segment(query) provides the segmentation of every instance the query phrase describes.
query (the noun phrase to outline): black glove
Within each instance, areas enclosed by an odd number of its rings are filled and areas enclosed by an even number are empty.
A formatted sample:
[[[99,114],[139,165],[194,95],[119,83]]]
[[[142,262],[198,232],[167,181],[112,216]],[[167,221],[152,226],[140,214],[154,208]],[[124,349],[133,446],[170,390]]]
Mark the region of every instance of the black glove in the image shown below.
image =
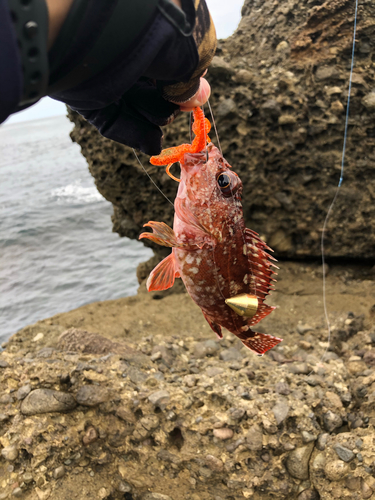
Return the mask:
[[[151,155],[159,154],[161,150],[162,132],[160,127],[171,122],[179,112],[179,107],[168,99],[181,103],[185,102],[195,95],[199,88],[199,79],[211,61],[216,47],[215,30],[204,0],[200,0],[196,12],[192,0],[182,0],[183,12],[167,0],[160,0],[158,7],[147,27],[125,52],[98,74],[87,80],[66,89],[59,88],[74,72],[78,59],[84,60],[85,55],[76,55],[88,51],[87,47],[91,36],[91,45],[98,40],[92,40],[93,32],[101,33],[96,28],[97,23],[103,23],[103,16],[99,15],[97,5],[94,11],[85,14],[86,23],[76,30],[76,38],[71,40],[69,50],[62,54],[63,39],[69,31],[63,29],[50,54],[52,68],[49,95],[53,98],[64,102],[77,111],[96,127],[103,136],[135,148]],[[102,5],[108,13],[108,0]],[[91,23],[86,21],[91,14]]]

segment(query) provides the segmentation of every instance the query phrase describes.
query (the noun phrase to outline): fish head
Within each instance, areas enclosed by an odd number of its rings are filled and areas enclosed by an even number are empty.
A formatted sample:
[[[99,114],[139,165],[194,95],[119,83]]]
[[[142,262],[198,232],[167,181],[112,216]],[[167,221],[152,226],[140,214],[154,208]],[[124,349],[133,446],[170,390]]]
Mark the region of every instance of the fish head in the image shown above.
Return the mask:
[[[222,241],[224,226],[243,222],[243,218],[241,201],[242,183],[240,179],[216,147],[211,142],[205,150],[199,153],[186,153],[180,162],[181,168],[181,180],[176,199],[176,207],[180,206],[180,212],[185,211],[183,217],[186,222],[190,213],[192,220],[198,220],[200,225],[217,240]]]

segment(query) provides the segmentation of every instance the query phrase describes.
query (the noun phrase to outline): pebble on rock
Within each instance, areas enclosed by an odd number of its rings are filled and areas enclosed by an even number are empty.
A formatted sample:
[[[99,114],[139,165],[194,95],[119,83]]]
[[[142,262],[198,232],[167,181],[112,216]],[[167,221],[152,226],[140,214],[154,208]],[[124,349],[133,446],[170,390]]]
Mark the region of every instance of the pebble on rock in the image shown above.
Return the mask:
[[[336,414],[331,411],[329,411],[324,414],[323,419],[324,425],[326,430],[330,433],[331,433],[335,430],[341,427],[343,424],[342,418],[337,414]]]
[[[216,438],[220,440],[224,440],[231,439],[233,436],[233,430],[232,430],[228,428],[220,428],[218,429],[214,429],[213,434]]]
[[[32,415],[51,412],[59,412],[70,411],[76,407],[76,402],[74,398],[71,394],[48,389],[36,389],[28,394],[28,395],[23,401],[21,407],[21,412],[25,415]]]
[[[355,454],[349,449],[339,444],[335,444],[333,447],[339,458],[345,462],[350,462],[355,456]]]
[[[342,479],[347,476],[350,470],[348,464],[344,462],[341,460],[333,460],[335,461],[328,462],[325,467],[325,473],[328,479],[332,480],[333,481],[338,481]]]
[[[288,456],[286,463],[287,469],[291,476],[297,479],[303,480],[307,480],[309,477],[309,462],[312,451],[314,446],[313,442],[303,447],[297,448],[291,452]]]
[[[280,425],[287,417],[289,410],[289,406],[286,401],[279,401],[272,409],[273,412],[276,420],[277,425]]]
[[[16,447],[12,445],[5,447],[1,450],[1,455],[5,460],[10,461],[14,461],[18,456],[18,451]]]
[[[84,385],[80,387],[76,395],[76,399],[77,403],[83,406],[93,407],[105,402],[109,399],[109,395],[106,389],[99,387],[95,385]]]

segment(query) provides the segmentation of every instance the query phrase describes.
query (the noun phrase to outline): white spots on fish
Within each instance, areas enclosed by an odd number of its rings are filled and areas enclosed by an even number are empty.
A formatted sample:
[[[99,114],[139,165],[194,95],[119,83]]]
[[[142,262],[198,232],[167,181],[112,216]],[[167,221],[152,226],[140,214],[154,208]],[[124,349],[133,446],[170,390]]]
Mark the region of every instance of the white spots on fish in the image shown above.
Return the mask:
[[[245,255],[246,257],[247,253],[247,246],[245,243],[243,246],[243,255]]]
[[[247,286],[248,282],[248,274],[245,274],[243,280],[244,284],[246,284]]]
[[[187,255],[186,258],[186,263],[191,264],[193,263],[194,259],[194,255],[191,253]]]
[[[202,260],[202,258],[200,257],[196,257],[196,265],[199,266]]]
[[[197,267],[192,267],[191,269],[190,267],[190,272],[194,274],[198,274],[199,270]]]
[[[242,286],[242,285],[235,282],[236,281],[231,281],[230,284],[230,292],[231,296],[235,295],[241,290]]]

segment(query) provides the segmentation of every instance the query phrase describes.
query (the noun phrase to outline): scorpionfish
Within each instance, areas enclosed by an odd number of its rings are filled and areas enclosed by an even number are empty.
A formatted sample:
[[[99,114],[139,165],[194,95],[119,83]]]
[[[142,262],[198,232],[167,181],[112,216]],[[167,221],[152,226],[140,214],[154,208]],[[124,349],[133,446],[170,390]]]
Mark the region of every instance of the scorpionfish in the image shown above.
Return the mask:
[[[157,265],[148,278],[147,287],[149,291],[169,289],[174,284],[175,278],[181,277],[192,300],[201,308],[205,318],[214,332],[222,339],[222,326],[236,335],[248,349],[260,356],[283,340],[267,334],[254,332],[251,328],[275,309],[264,302],[271,290],[274,279],[273,259],[266,250],[271,250],[255,232],[245,227],[241,201],[242,183],[240,179],[213,143],[207,144],[207,133],[210,126],[201,109],[197,107],[194,111],[196,141],[189,145],[164,150],[160,156],[150,158],[153,164],[169,164],[167,170],[173,162],[179,161],[181,168],[180,183],[174,205],[175,209],[173,229],[162,222],[149,221],[146,225],[154,231],[142,233],[139,239],[146,238],[158,244],[172,248],[172,253]],[[251,317],[241,316],[226,303],[226,299],[247,293],[257,299],[256,313]]]

